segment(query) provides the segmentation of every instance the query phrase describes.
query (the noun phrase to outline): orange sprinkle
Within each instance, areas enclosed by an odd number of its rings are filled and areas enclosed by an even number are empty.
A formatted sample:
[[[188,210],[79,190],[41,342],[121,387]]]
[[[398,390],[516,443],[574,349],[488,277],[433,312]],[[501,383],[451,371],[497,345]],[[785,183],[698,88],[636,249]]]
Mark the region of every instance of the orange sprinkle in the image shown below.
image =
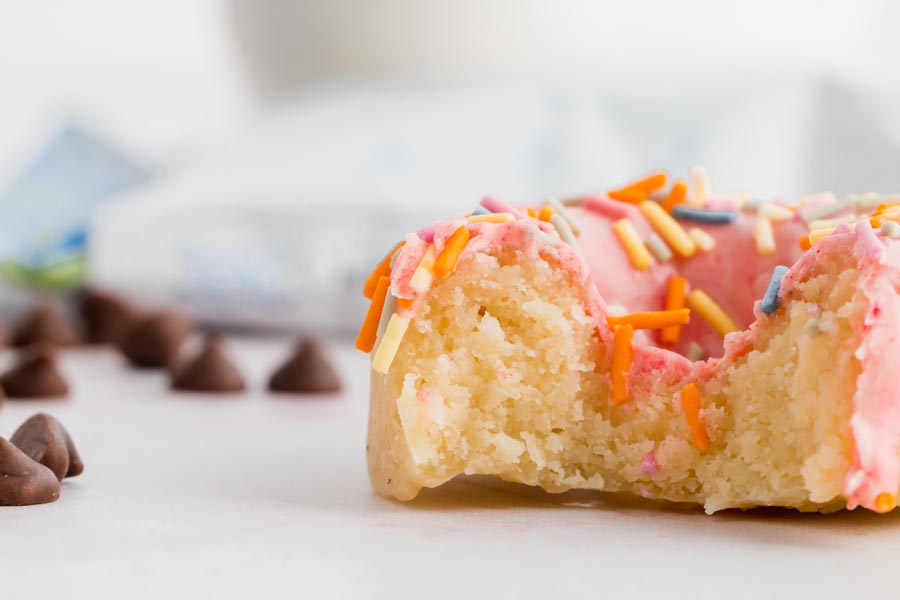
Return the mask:
[[[681,394],[681,402],[683,411],[685,416],[696,448],[703,452],[709,449],[710,445],[710,440],[705,426],[699,415],[700,407],[699,393],[695,384],[691,383],[682,389]]]
[[[619,191],[629,190],[642,192],[645,196],[662,187],[666,184],[668,176],[665,172],[661,171],[649,175],[624,186]]]
[[[875,510],[880,513],[884,513],[889,512],[895,508],[896,504],[895,498],[892,494],[885,492],[881,493],[875,498],[874,505]]]
[[[391,271],[390,263],[394,255],[406,242],[402,241],[390,252],[384,258],[376,267],[367,279],[364,285],[363,293],[366,298],[372,299],[381,276],[389,276]]]
[[[443,278],[450,274],[455,268],[460,255],[468,241],[470,236],[467,226],[463,225],[458,228],[446,241],[443,249],[436,259],[434,265],[433,270],[436,277]]]
[[[555,213],[554,209],[548,205],[543,205],[538,213],[538,217],[540,221],[550,222],[552,217]]]
[[[628,374],[632,360],[632,347],[633,327],[629,324],[615,325],[611,373],[612,393],[612,400],[615,405],[619,405],[628,400]]]
[[[638,204],[645,200],[647,195],[646,193],[640,190],[626,189],[614,190],[607,192],[607,196],[612,199],[623,202],[634,204]]]
[[[408,309],[414,304],[414,299],[406,298],[398,298],[397,301],[398,306],[404,309]]]
[[[882,220],[876,217],[872,217],[869,219],[870,225],[871,225],[873,229],[877,229],[881,226],[882,222]]]
[[[679,325],[685,325],[689,323],[691,310],[688,308],[680,308],[680,309],[661,311],[640,312],[622,316],[607,316],[607,321],[610,327],[616,327],[617,325],[628,324],[637,329],[657,329]]]
[[[377,332],[378,327],[388,291],[390,280],[389,276],[381,276],[378,280],[373,296],[356,341],[356,348],[367,353],[371,351],[376,340]]]
[[[687,281],[684,277],[674,276],[669,278],[665,307],[666,311],[671,311],[685,308],[685,302]],[[660,339],[663,344],[674,346],[679,342],[682,325],[673,325],[668,327],[663,328],[660,333]]]
[[[686,199],[688,187],[685,181],[676,181],[662,206],[665,211],[671,213],[673,207],[683,203]]]
[[[811,244],[808,234],[807,236],[803,236],[799,241],[800,248],[805,251],[810,249],[811,248]]]
[[[533,207],[526,207],[525,210],[529,217],[533,218],[537,218],[537,213]]]

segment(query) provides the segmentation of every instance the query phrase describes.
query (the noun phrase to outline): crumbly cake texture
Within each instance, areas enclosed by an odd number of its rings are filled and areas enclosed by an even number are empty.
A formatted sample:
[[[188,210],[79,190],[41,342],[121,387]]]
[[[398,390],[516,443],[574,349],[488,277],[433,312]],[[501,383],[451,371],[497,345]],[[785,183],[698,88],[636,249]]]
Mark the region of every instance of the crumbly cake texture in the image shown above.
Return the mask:
[[[519,217],[495,222],[451,219],[424,236],[412,234],[398,253],[389,276],[389,300],[399,299],[405,307],[387,303],[384,322],[395,309],[408,323],[387,369],[373,369],[367,455],[372,484],[379,493],[402,500],[413,499],[422,487],[436,487],[460,474],[485,474],[558,492],[576,488],[626,493],[648,498],[702,504],[707,511],[775,505],[824,512],[860,505],[881,512],[892,509],[899,485],[897,440],[900,435],[900,399],[890,378],[900,364],[900,249],[890,236],[876,234],[867,219],[820,236],[778,280],[776,302],[746,298],[753,314],[738,320],[741,329],[719,337],[720,356],[694,361],[660,343],[653,332],[635,331],[626,372],[627,401],[614,403],[616,334],[607,320],[612,311],[609,277],[619,277],[608,254],[606,269],[589,263],[580,247],[554,242],[547,222]],[[469,229],[468,241],[449,274],[433,278],[423,292],[409,287],[432,245],[438,257],[450,238],[462,225]],[[684,394],[695,386],[701,407],[693,420]],[[709,345],[709,332],[698,328],[692,342]],[[706,282],[710,296],[724,297]],[[380,342],[390,336],[382,322]]]

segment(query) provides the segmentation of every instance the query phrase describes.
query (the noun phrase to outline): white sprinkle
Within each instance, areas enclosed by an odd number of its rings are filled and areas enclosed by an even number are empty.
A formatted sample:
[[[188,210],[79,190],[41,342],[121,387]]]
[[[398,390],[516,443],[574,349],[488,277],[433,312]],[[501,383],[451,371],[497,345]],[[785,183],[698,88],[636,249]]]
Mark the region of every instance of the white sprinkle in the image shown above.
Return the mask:
[[[705,231],[699,228],[693,227],[688,232],[690,236],[701,250],[708,252],[715,248],[716,243],[714,238]]]
[[[813,221],[827,218],[840,212],[849,209],[853,206],[852,202],[845,200],[840,200],[833,203],[801,211],[801,217],[807,224]]]
[[[430,244],[426,250],[424,255],[409,281],[409,287],[415,291],[421,293],[426,292],[430,287],[434,277],[433,270],[435,256],[434,245]]]
[[[844,216],[830,219],[824,219],[813,221],[808,224],[809,230],[832,228],[842,224],[856,223],[858,217],[854,214],[849,214]]]
[[[583,202],[583,196],[579,195],[579,196],[568,197],[561,200],[560,199],[560,203],[565,206],[581,206]]]
[[[547,200],[547,204],[566,221],[573,233],[576,235],[580,233],[581,229],[576,221],[557,198],[552,197]]]
[[[651,232],[644,241],[647,247],[659,262],[666,262],[672,259],[673,254],[671,250],[659,236],[656,232]]]
[[[768,256],[774,253],[776,246],[772,224],[770,220],[764,216],[760,215],[756,218],[754,225],[754,234],[756,242],[756,248],[759,255]]]
[[[881,194],[874,192],[869,192],[860,194],[848,194],[845,201],[851,202],[859,211],[867,211],[875,208],[880,204],[900,201],[900,194],[895,193],[889,194]]]
[[[897,222],[891,221],[887,221],[882,223],[879,229],[880,233],[892,239],[900,239],[900,226]]]
[[[742,203],[741,208],[746,211],[751,212],[757,211],[759,208],[767,203],[767,201],[761,199],[755,198],[750,198]]]
[[[375,339],[378,340],[382,338],[390,318],[397,310],[398,306],[397,299],[388,291],[387,297],[380,318]]]
[[[794,212],[784,206],[774,203],[767,203],[759,207],[759,214],[774,223],[778,223],[790,220],[794,218]]]
[[[712,188],[710,174],[706,167],[702,165],[695,165],[689,168],[689,176],[691,184],[692,196],[695,203],[702,203],[708,200],[712,194]]]
[[[554,214],[551,218],[551,223],[556,229],[561,239],[568,244],[580,252],[577,242],[571,229],[565,219],[558,214]]]
[[[623,316],[629,314],[628,308],[621,305],[611,304],[607,304],[607,314],[614,317]]]

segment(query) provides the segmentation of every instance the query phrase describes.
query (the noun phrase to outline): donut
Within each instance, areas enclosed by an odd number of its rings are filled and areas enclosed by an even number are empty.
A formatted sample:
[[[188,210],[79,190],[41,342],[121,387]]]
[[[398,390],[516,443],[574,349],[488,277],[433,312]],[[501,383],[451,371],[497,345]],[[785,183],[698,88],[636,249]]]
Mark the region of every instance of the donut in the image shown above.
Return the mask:
[[[412,232],[378,264],[364,286],[371,303],[356,344],[372,356],[367,458],[371,483],[379,494],[406,501],[459,475],[489,475],[553,492],[586,489],[703,506],[707,513],[769,505],[822,512],[860,507],[881,513],[893,510],[900,485],[900,389],[893,378],[900,365],[900,198],[875,194],[851,195],[816,194],[794,201],[760,201],[748,193],[713,193],[705,170],[698,168],[682,181],[659,171],[614,189],[524,206],[486,196],[474,210]]]

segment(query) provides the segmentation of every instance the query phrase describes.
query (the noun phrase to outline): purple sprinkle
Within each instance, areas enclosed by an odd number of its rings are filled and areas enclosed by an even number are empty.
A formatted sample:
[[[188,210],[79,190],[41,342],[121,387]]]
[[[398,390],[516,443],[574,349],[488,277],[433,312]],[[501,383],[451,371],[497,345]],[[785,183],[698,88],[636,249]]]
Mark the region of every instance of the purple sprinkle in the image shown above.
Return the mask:
[[[524,219],[527,215],[510,205],[492,196],[484,196],[479,204],[493,213],[509,213],[514,215],[518,219]]]

